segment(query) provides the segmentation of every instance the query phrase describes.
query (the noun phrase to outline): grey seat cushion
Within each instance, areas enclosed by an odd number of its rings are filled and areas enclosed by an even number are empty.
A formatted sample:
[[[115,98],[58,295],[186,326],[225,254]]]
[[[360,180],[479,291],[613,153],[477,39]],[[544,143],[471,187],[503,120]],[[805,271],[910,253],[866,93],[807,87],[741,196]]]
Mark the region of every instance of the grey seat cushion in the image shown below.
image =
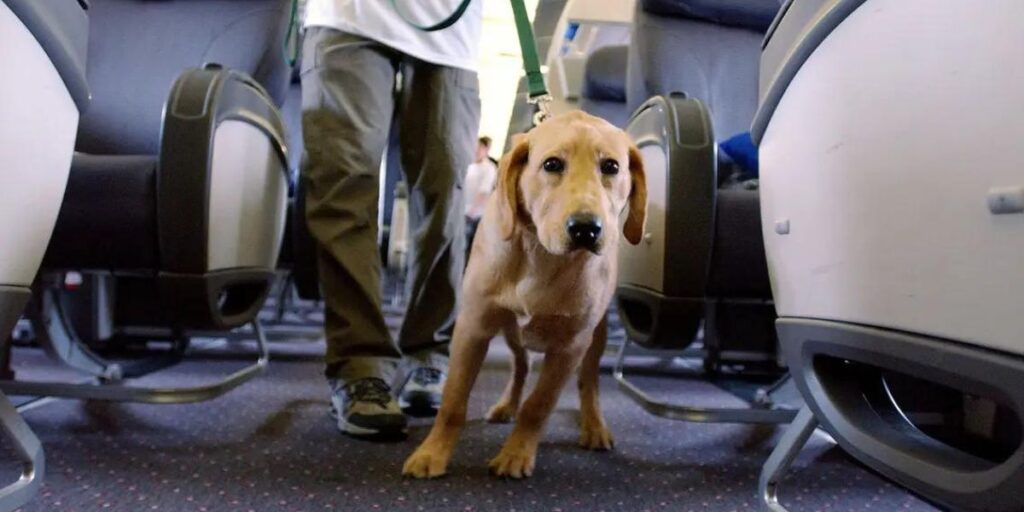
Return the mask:
[[[93,96],[90,108],[81,119],[76,150],[96,154],[148,155],[158,153],[162,109],[174,81],[185,69],[213,62],[248,73],[265,87],[279,106],[283,100],[291,72],[285,56],[284,42],[289,20],[291,0],[91,0],[88,64],[87,76]]]
[[[157,268],[159,257],[156,228],[156,180],[157,158],[147,156],[98,156],[78,153],[74,157],[64,199],[42,267],[53,269],[105,269],[128,270]]]
[[[723,25],[747,28],[763,32],[770,26],[782,4],[782,0],[641,0],[642,7],[646,12],[667,16],[677,16],[698,19],[712,22]]]
[[[663,16],[647,12],[638,6],[633,28],[633,43],[630,47],[627,77],[627,98],[630,109],[635,109],[650,97],[671,92],[683,92],[704,102],[710,110],[716,139],[722,140],[738,133],[748,131],[757,105],[760,46],[763,33],[749,29],[725,26],[689,18]]]

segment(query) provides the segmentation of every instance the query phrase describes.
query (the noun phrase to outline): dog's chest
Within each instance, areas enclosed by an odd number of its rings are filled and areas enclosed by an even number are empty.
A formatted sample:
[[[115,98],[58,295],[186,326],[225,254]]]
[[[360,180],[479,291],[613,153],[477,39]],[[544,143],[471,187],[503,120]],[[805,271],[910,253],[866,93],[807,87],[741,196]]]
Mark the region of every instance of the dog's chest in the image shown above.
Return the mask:
[[[513,308],[520,331],[522,345],[530,351],[545,352],[553,346],[570,344],[582,336],[590,337],[588,329],[592,329],[595,308],[599,307],[598,301],[590,289],[582,288],[568,289],[564,287],[546,286],[539,282],[523,281],[517,289],[518,307]]]
[[[520,332],[520,341],[523,347],[532,351],[544,352],[554,347],[568,345],[585,338],[590,339],[594,327],[606,309],[610,297],[611,283],[608,279],[608,266],[605,261],[598,260],[568,265],[552,257],[541,254],[528,259],[527,270],[519,275],[517,280],[507,287],[499,300],[502,305],[515,315]]]
[[[586,272],[581,269],[573,269],[563,272],[537,265],[533,271],[522,276],[514,286],[514,296],[521,313],[530,316],[572,316],[585,315],[593,305],[603,286],[591,276],[595,272]]]
[[[520,328],[520,342],[525,349],[537,352],[545,352],[553,346],[569,344],[576,340],[587,327],[586,318],[578,316],[540,315],[517,315],[517,322]]]

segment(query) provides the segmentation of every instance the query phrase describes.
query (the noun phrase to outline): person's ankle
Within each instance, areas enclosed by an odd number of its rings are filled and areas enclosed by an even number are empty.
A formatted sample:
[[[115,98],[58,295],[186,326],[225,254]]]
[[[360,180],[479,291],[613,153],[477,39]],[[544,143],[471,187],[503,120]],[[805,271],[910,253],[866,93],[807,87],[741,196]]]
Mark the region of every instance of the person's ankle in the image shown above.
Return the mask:
[[[404,412],[412,416],[432,417],[436,415],[441,404],[443,387],[447,377],[446,371],[431,366],[419,366],[410,371],[408,376],[399,393],[399,405]]]

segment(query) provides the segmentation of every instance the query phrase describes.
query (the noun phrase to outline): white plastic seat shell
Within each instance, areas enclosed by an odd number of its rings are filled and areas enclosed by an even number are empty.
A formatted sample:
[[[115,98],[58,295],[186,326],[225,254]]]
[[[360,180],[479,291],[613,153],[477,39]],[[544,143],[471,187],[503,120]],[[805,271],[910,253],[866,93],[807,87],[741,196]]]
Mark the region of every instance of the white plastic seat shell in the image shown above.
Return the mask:
[[[766,129],[760,145],[763,230],[779,316],[832,320],[925,334],[1014,353],[1024,353],[1024,323],[1019,295],[1024,286],[1024,215],[995,215],[987,208],[988,192],[999,187],[1024,187],[1024,88],[1024,4],[1013,0],[994,0],[981,9],[969,2],[917,0],[874,0],[851,14],[808,58],[787,88]],[[787,235],[775,230],[788,223]]]

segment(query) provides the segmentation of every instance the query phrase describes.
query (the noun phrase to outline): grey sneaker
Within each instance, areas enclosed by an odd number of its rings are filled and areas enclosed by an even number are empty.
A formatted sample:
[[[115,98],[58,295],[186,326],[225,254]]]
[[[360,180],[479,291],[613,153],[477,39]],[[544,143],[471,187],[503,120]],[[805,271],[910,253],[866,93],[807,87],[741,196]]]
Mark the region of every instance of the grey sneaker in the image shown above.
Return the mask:
[[[397,436],[403,434],[408,422],[392,396],[390,387],[384,380],[377,378],[364,378],[347,383],[333,379],[329,381],[332,392],[331,401],[332,405],[331,412],[336,419],[338,429],[348,435],[369,437],[376,436]]]
[[[436,415],[441,403],[443,387],[447,377],[446,372],[439,369],[428,367],[420,367],[410,372],[399,396],[399,405],[402,411],[413,416],[427,417]]]

